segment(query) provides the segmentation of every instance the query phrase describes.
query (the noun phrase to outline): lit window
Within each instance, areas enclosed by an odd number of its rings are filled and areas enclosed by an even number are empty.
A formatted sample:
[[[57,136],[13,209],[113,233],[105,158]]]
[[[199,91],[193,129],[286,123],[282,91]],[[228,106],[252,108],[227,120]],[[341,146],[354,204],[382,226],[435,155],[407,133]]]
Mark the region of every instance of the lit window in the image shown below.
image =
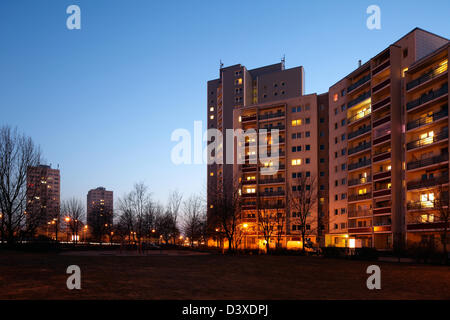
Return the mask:
[[[214,111],[214,107],[210,107],[210,112],[213,112]]]
[[[210,172],[210,176],[214,176],[214,173],[212,172]]]
[[[336,92],[333,96],[333,100],[335,103],[338,99],[338,95]]]
[[[214,115],[211,115],[210,118],[211,120],[214,119]]]
[[[293,159],[292,161],[292,165],[301,165],[301,159]]]
[[[296,119],[298,120],[292,120],[292,126],[297,126],[301,125],[302,121],[301,119]]]

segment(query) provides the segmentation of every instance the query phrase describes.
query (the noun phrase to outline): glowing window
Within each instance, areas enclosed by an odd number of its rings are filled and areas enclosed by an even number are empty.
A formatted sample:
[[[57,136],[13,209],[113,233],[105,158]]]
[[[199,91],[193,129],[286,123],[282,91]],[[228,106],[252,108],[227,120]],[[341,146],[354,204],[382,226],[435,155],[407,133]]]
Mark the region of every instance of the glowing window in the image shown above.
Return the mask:
[[[292,161],[292,165],[301,165],[301,159],[293,159]]]
[[[300,119],[296,119],[298,120],[292,120],[292,126],[298,126],[302,124],[302,120]]]

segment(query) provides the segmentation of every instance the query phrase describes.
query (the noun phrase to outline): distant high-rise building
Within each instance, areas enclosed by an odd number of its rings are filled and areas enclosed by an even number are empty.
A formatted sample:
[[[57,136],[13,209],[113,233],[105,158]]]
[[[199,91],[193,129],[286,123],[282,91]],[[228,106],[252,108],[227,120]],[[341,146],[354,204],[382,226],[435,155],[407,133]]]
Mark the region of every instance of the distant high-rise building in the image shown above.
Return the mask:
[[[109,227],[113,222],[113,191],[109,191],[102,187],[97,187],[99,188],[89,190],[87,197],[87,222],[88,226],[94,226],[98,224],[105,225],[106,223]]]
[[[27,206],[26,208],[27,222],[33,229],[36,228],[42,231],[42,227],[47,227],[49,223],[57,226],[60,210],[60,169],[53,169],[47,165],[39,165],[27,168]]]

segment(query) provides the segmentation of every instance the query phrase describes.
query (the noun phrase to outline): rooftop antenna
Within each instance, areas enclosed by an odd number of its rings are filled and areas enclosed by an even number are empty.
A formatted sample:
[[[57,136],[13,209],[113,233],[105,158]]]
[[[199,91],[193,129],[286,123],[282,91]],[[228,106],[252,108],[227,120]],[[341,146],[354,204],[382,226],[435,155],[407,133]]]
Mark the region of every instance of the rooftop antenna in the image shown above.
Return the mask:
[[[362,63],[362,60],[358,60],[358,67],[361,67]]]
[[[282,56],[281,61],[283,68],[285,67],[285,62],[286,58],[285,60],[285,54],[283,54],[283,58]]]
[[[220,60],[220,69],[222,69],[224,65],[221,59]]]

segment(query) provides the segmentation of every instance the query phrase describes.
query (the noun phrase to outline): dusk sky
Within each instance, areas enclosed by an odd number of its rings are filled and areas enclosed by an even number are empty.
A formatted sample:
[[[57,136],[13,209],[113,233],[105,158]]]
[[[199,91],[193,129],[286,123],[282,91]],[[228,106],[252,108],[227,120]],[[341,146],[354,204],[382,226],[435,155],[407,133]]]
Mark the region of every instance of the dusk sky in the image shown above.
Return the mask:
[[[16,126],[41,146],[45,159],[55,167],[59,164],[61,171],[61,200],[74,196],[85,200],[88,189],[102,186],[114,191],[115,200],[131,189],[134,182],[143,181],[149,186],[155,198],[165,203],[169,191],[177,189],[186,195],[193,192],[204,192],[206,180],[206,165],[174,165],[171,161],[171,150],[175,144],[170,138],[175,129],[184,128],[193,132],[194,120],[206,121],[206,83],[219,76],[219,59],[227,66],[240,63],[250,69],[279,62],[285,54],[287,68],[303,65],[305,69],[306,93],[325,92],[331,85],[355,69],[358,60],[366,61],[415,27],[419,27],[445,37],[450,38],[450,1],[286,1],[169,1],[55,0],[41,1],[1,0],[0,5],[0,125]],[[67,30],[66,25],[66,9],[71,3],[81,7],[81,30]],[[369,30],[366,26],[366,8],[373,3],[381,7],[381,30]]]

